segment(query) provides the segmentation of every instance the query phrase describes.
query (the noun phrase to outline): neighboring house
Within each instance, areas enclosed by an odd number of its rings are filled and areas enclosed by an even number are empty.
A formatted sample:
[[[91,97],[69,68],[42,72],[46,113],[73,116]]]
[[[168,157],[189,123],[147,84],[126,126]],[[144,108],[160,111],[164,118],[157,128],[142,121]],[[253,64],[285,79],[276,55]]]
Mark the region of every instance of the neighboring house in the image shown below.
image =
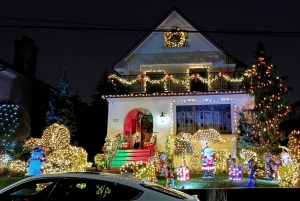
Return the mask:
[[[224,140],[224,144],[211,144],[212,148],[219,150],[225,148],[230,150],[231,154],[235,155],[237,131],[238,111],[244,108],[250,108],[253,104],[253,99],[242,90],[242,75],[248,66],[227,53],[204,34],[177,10],[173,9],[151,32],[115,65],[114,69],[117,73],[110,76],[109,81],[116,85],[116,93],[108,94],[103,96],[108,102],[109,106],[107,135],[113,137],[117,132],[121,132],[126,140],[130,142],[130,148],[133,148],[134,139],[137,134],[141,143],[140,148],[145,148],[150,140],[153,131],[157,131],[156,151],[165,151],[165,138],[170,135],[174,141],[178,133],[183,132],[194,134],[199,130],[212,128],[218,131]],[[117,93],[119,83],[126,87],[125,93]],[[195,150],[199,151],[202,145],[198,143]],[[174,163],[180,164],[179,160]]]
[[[34,41],[30,38],[25,36],[20,40],[15,41],[15,51],[14,64],[12,65],[0,59],[0,102],[9,101],[19,105],[25,109],[30,117],[31,129],[31,135],[35,137],[41,135],[44,129],[44,119],[45,113],[48,107],[49,95],[49,89],[53,88],[48,85],[35,78],[36,63],[38,48],[34,45]]]

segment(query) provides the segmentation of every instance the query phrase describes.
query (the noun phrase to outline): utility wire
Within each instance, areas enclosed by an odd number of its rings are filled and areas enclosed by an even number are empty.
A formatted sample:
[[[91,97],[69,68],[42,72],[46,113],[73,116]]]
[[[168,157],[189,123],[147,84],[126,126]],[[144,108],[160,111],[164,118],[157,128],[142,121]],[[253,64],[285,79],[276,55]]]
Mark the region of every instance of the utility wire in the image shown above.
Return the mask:
[[[0,24],[0,27],[8,28],[12,28],[33,29],[51,29],[66,30],[87,31],[117,31],[121,33],[122,32],[154,32],[165,32],[170,30],[168,29],[159,29],[137,28],[128,28],[100,27],[81,27],[51,26],[42,26],[20,25],[10,25]],[[289,32],[267,31],[228,31],[222,30],[218,31],[212,30],[204,30],[198,31],[186,30],[182,30],[180,31],[191,33],[200,33],[221,34],[242,35],[258,35],[263,36],[284,37],[300,37],[300,32]]]

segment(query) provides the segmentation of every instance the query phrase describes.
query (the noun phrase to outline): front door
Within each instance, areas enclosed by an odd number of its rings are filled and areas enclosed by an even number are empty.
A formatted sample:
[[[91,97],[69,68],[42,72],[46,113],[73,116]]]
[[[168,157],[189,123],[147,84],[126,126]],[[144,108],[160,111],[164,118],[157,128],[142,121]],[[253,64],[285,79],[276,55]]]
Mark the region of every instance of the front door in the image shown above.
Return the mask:
[[[141,129],[141,148],[145,148],[144,144],[146,143],[144,142],[150,142],[151,137],[153,132],[153,126],[152,119],[151,119],[145,115],[147,117],[142,118]]]

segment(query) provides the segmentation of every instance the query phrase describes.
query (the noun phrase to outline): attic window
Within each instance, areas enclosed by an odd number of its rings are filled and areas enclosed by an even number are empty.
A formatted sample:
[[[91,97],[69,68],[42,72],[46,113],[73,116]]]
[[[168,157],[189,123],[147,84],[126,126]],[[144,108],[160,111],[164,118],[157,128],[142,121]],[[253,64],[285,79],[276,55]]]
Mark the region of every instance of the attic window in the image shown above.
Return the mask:
[[[182,31],[178,28],[174,28],[164,34],[165,47],[180,47],[185,46],[185,44],[187,40],[187,33]]]

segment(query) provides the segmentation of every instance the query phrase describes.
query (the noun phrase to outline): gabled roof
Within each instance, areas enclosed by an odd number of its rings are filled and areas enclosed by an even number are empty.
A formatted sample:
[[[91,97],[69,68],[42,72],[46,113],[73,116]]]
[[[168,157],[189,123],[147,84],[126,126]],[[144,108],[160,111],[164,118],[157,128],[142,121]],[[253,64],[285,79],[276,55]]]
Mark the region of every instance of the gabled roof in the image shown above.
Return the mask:
[[[115,63],[114,67],[112,68],[115,70],[116,65],[123,60],[132,54],[149,36],[155,32],[162,23],[173,14],[175,13],[177,14],[185,20],[194,30],[199,33],[207,40],[216,48],[221,52],[234,60],[236,64],[236,67],[241,67],[246,69],[247,65],[239,60],[235,58],[228,53],[221,47],[216,43],[206,34],[192,22],[182,13],[175,7],[173,7],[156,25],[135,44],[119,61]]]

